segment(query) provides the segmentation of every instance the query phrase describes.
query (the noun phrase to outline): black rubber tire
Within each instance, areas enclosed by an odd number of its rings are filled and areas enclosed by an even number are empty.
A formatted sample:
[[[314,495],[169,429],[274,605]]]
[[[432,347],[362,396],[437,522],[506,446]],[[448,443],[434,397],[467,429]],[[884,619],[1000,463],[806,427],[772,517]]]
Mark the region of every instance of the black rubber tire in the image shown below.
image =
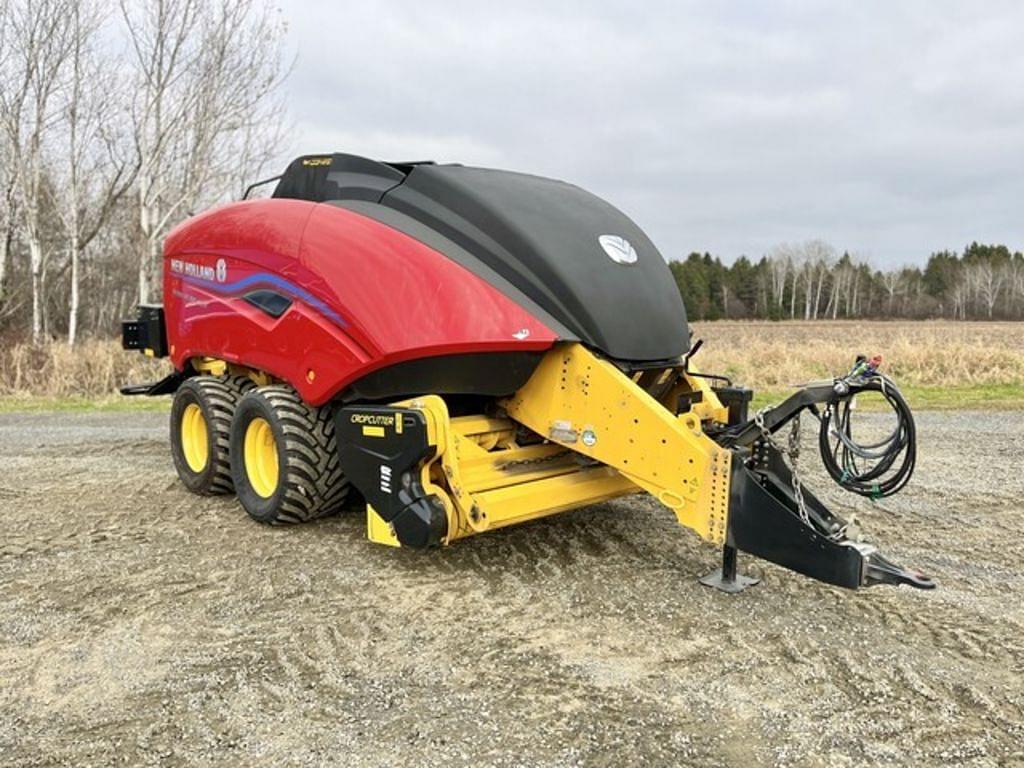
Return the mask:
[[[220,495],[233,493],[229,454],[230,446],[230,430],[236,407],[245,392],[255,386],[249,378],[232,376],[219,377],[200,375],[188,379],[181,384],[174,396],[170,420],[170,438],[173,461],[179,477],[188,490],[201,495]],[[204,469],[199,472],[193,471],[185,458],[181,436],[181,419],[188,405],[194,403],[199,407],[206,422],[208,439],[208,458]]]
[[[287,524],[303,522],[336,513],[344,504],[350,485],[341,470],[335,434],[333,411],[330,406],[312,407],[303,402],[296,392],[288,386],[271,385],[250,390],[239,403],[232,426],[230,448],[232,477],[238,498],[249,515],[259,522],[270,524]],[[277,449],[279,478],[276,489],[270,497],[261,496],[252,488],[245,466],[244,440],[247,428],[254,418],[264,418],[270,426]]]

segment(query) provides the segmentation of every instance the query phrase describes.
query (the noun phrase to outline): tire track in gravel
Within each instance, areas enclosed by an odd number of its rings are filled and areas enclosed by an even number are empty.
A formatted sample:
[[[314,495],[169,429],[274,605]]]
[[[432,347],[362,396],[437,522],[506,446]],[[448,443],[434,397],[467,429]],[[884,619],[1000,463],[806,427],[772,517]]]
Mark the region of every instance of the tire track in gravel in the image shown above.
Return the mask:
[[[0,747],[4,765],[109,763],[117,757],[133,764],[509,766],[734,765],[1024,765],[1024,673],[1022,583],[1024,473],[1008,474],[1005,461],[1024,430],[1024,414],[925,414],[918,416],[922,447],[918,473],[903,496],[875,506],[828,489],[811,450],[803,461],[811,487],[838,510],[854,510],[884,552],[937,573],[941,588],[934,593],[878,588],[857,593],[834,589],[744,556],[740,565],[765,579],[758,588],[730,598],[700,587],[694,579],[717,565],[717,557],[648,498],[630,497],[458,542],[447,550],[416,554],[370,545],[358,512],[289,529],[268,529],[249,522],[234,499],[191,497],[176,482],[167,452],[166,417],[158,414],[1,415],[0,420],[0,504],[5,528],[0,549]]]

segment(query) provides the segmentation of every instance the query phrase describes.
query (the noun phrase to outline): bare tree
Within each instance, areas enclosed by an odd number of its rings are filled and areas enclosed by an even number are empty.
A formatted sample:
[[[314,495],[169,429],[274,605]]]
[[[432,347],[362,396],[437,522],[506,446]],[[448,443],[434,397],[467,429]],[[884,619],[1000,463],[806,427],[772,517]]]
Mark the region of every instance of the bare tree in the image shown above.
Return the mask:
[[[1007,268],[1007,279],[1008,291],[1011,295],[1010,304],[1017,317],[1021,317],[1024,304],[1024,259],[1018,258],[1014,258]]]
[[[902,294],[904,289],[904,276],[902,272],[894,269],[881,273],[881,282],[887,295],[887,311],[890,316],[893,312],[893,307],[896,296]]]
[[[804,283],[804,320],[811,320],[811,314],[815,281],[814,276],[816,269],[816,265],[805,249],[803,255],[800,272]]]
[[[792,249],[787,245],[780,245],[773,249],[768,258],[771,276],[771,287],[773,302],[781,312],[783,305],[785,289],[789,272],[792,266]]]
[[[852,278],[852,267],[848,256],[844,256],[831,271],[831,289],[829,293],[829,300],[824,312],[826,316],[830,315],[833,320],[838,318],[841,303],[847,292]]]
[[[835,249],[826,242],[819,240],[808,242],[808,247],[814,266],[814,272],[816,280],[816,285],[812,315],[813,319],[818,319],[824,285],[836,260]]]
[[[117,203],[133,183],[137,165],[133,166],[125,150],[125,138],[117,132],[126,115],[119,86],[110,61],[100,56],[93,42],[102,22],[101,8],[92,0],[77,0],[69,21],[73,39],[67,80],[63,127],[66,131],[67,151],[61,160],[66,174],[59,185],[60,204],[58,208],[66,234],[70,279],[68,306],[68,341],[72,346],[77,339],[80,304],[81,264],[83,253],[109,219]]]
[[[831,264],[834,260],[835,250],[827,243],[820,240],[810,240],[800,245],[796,250],[795,263],[800,266],[794,269],[794,293],[798,276],[803,282],[804,290],[803,303],[805,320],[817,319],[825,280]]]
[[[43,335],[43,310],[45,278],[47,224],[41,215],[49,193],[46,164],[45,145],[56,119],[55,102],[61,85],[59,76],[72,50],[72,36],[67,20],[72,13],[75,0],[29,0],[10,5],[8,39],[11,52],[7,67],[11,80],[11,88],[5,88],[0,96],[0,111],[15,167],[17,203],[21,211],[21,222],[29,252],[32,298],[32,339],[37,343]]]
[[[14,232],[16,214],[15,207],[16,164],[13,160],[8,130],[0,130],[0,311],[4,308],[6,301],[7,272]],[[8,0],[0,0],[0,111],[0,128],[5,128],[9,123],[6,111],[11,99],[10,89],[13,85],[13,79],[8,76],[9,64],[12,58],[12,49],[9,38],[11,6]]]
[[[860,285],[862,274],[862,270],[858,269],[854,269],[853,279],[850,285],[847,293],[846,310],[847,317],[853,317],[857,315],[859,306],[858,302]]]
[[[1001,292],[1006,275],[1004,271],[1000,269],[989,260],[983,260],[968,266],[968,272],[971,284],[976,294],[983,304],[989,319],[993,317],[994,308]]]
[[[784,298],[788,275],[792,273],[792,284],[789,295],[790,308],[789,308],[790,318],[795,318],[796,306],[796,300],[803,263],[803,255],[800,247],[789,244],[781,244],[772,249],[769,259],[772,273],[773,291],[778,308],[782,310],[784,303]]]
[[[950,290],[950,293],[953,304],[953,315],[954,319],[966,319],[967,313],[967,306],[969,295],[969,288],[966,275],[962,274]]]
[[[267,128],[280,125],[271,112],[276,107],[270,99],[284,75],[281,47],[284,25],[269,7],[250,0],[222,0],[213,4],[197,0],[121,0],[121,12],[131,41],[137,98],[133,111],[133,135],[139,162],[137,191],[138,219],[143,244],[138,271],[139,302],[149,301],[152,294],[151,276],[158,258],[161,239],[173,221],[185,215],[190,208],[220,198],[240,173],[257,172],[268,156],[275,137]]]
[[[0,156],[3,160],[0,164],[0,311],[4,308],[7,298],[7,280],[8,266],[14,238],[16,217],[16,165],[9,162],[10,154],[6,133],[0,133]]]
[[[2,192],[0,199],[0,309],[4,306],[6,299],[7,274],[11,248],[13,242],[15,209],[14,208],[14,178],[7,168],[0,168],[0,188]],[[0,143],[0,153],[4,146]]]

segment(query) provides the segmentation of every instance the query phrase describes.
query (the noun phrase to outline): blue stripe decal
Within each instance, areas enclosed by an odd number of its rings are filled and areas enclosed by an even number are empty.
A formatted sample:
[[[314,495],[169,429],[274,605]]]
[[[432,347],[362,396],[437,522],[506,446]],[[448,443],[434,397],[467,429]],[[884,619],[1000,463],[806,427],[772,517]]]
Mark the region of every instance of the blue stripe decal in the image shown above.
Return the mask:
[[[196,285],[220,294],[239,294],[252,286],[264,286],[269,285],[279,289],[289,295],[294,299],[299,299],[341,327],[347,327],[346,321],[336,312],[321,300],[302,288],[276,275],[268,273],[258,273],[231,283],[222,283],[191,276],[181,276],[183,282]]]

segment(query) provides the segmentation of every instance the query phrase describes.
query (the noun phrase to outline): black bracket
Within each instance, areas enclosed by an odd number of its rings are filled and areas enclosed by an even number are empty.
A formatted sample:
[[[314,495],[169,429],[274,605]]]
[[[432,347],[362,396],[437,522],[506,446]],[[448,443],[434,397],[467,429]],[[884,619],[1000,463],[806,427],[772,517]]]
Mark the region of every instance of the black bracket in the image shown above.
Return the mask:
[[[183,381],[187,378],[186,374],[178,371],[174,371],[166,377],[155,383],[136,385],[129,385],[119,388],[120,394],[127,396],[157,396],[171,394],[175,393]]]
[[[803,492],[808,522],[801,520],[791,489],[791,474],[770,446],[764,446],[769,455],[767,465],[757,469],[748,468],[740,455],[734,455],[730,499],[727,541],[732,546],[820,581],[851,589],[878,584],[903,584],[921,589],[933,589],[936,583],[926,576],[892,563],[871,546],[850,541],[843,533],[844,521],[830,511],[806,488]]]
[[[162,305],[149,305],[144,304],[138,306],[138,315],[136,319],[122,321],[122,347],[127,350],[137,350],[158,358],[166,357],[168,353],[168,347],[165,316]]]
[[[836,392],[834,382],[813,383],[800,389],[780,404],[763,412],[763,427],[770,433],[774,433],[805,409],[816,409],[817,405],[833,402],[840,396]],[[750,446],[763,435],[761,427],[751,418],[728,428],[718,439],[718,442],[726,447]]]

